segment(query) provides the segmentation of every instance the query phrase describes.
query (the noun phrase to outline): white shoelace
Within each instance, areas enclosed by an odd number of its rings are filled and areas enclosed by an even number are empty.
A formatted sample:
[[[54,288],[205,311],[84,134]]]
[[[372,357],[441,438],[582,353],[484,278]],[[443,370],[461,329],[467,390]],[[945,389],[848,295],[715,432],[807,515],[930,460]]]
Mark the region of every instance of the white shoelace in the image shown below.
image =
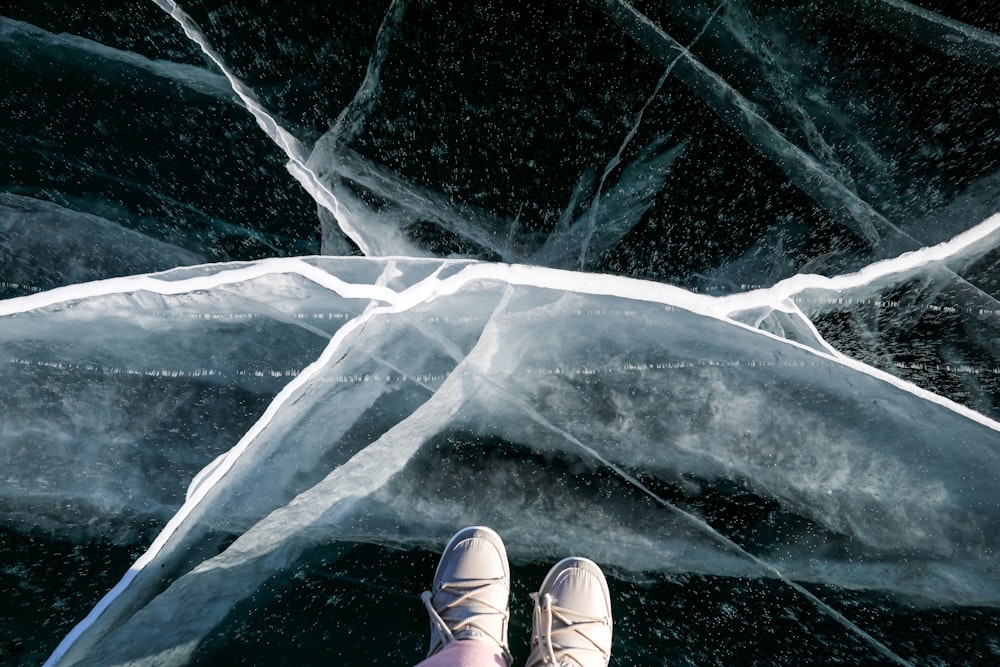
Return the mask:
[[[541,650],[548,665],[567,665],[571,663],[560,661],[568,658],[572,660],[571,654],[580,651],[595,651],[600,653],[606,665],[610,656],[608,651],[592,637],[591,629],[597,629],[597,636],[601,638],[609,620],[605,617],[588,616],[552,604],[552,596],[548,594],[540,597],[538,593],[533,593],[537,622],[536,631]],[[574,633],[589,642],[593,647],[582,647],[564,648],[553,638],[568,635]],[[563,626],[553,628],[553,619],[558,620]],[[573,658],[574,665],[579,663]]]
[[[478,622],[481,616],[497,614],[501,615],[505,623],[509,620],[509,609],[499,608],[480,595],[491,586],[504,585],[503,580],[487,579],[485,580],[464,580],[460,582],[442,582],[439,592],[447,590],[457,595],[455,599],[441,606],[440,610],[434,606],[434,594],[430,591],[424,591],[421,597],[433,623],[444,638],[442,646],[456,641],[455,634],[468,629],[491,640],[502,649],[505,661],[508,665],[512,664],[512,657],[507,646],[502,637],[498,637]],[[451,610],[470,603],[483,606],[493,610],[475,614],[452,621],[450,628],[444,618]]]

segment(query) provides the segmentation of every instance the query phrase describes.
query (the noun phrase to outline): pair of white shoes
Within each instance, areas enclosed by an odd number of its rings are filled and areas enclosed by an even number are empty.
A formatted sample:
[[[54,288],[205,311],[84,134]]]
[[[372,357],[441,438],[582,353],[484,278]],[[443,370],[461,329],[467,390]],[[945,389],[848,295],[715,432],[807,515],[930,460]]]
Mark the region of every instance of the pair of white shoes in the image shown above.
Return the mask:
[[[499,647],[507,666],[513,662],[508,643],[510,572],[504,544],[497,533],[484,526],[473,526],[461,530],[453,536],[444,550],[435,575],[432,590],[421,595],[431,617],[431,637],[429,657],[454,641],[472,639],[486,642]],[[526,667],[552,666],[567,667],[608,667],[612,638],[612,620],[610,598],[606,579],[598,566],[588,559],[572,557],[560,561],[548,573],[534,599],[531,647]]]

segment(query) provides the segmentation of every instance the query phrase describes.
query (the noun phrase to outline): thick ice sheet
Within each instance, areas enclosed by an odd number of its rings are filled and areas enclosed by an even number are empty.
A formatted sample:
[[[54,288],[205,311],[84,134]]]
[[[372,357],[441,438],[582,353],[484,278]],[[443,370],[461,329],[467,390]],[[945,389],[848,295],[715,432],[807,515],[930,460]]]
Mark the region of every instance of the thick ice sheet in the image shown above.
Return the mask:
[[[27,367],[77,369],[86,361],[99,366],[112,387],[124,376],[159,374],[219,385],[218,376],[199,377],[197,369],[225,370],[225,341],[232,340],[233,358],[266,360],[243,383],[288,382],[235,446],[219,456],[183,437],[158,455],[201,456],[205,465],[180,505],[181,474],[173,480],[175,514],[147,553],[67,642],[66,664],[155,659],[180,664],[227,613],[277,570],[291,566],[307,548],[337,539],[421,544],[461,523],[486,522],[503,530],[514,557],[541,557],[575,544],[626,578],[652,572],[781,577],[970,604],[1000,603],[994,563],[1000,424],[840,355],[780,338],[726,317],[738,305],[780,307],[790,295],[764,292],[723,299],[633,280],[473,261],[326,259],[266,262],[94,283],[4,302],[10,342],[49,351]],[[806,534],[780,532],[743,550],[677,506],[677,498],[722,480],[736,483],[817,527]],[[158,497],[169,480],[142,475],[142,462],[121,467],[121,453],[77,450],[81,463],[97,469],[83,478],[97,510],[122,485],[136,498]],[[106,357],[119,333],[130,340],[131,367]],[[93,327],[77,329],[70,349],[53,334],[68,317]],[[193,338],[212,356],[199,362],[181,352]],[[37,475],[9,451],[11,471],[28,479]],[[855,285],[894,273],[890,262]],[[287,362],[274,357],[273,335],[280,335]],[[63,481],[52,492],[73,497],[77,487]],[[205,325],[222,337],[208,347]],[[72,460],[72,447],[46,454]],[[299,367],[291,380],[271,371]],[[106,520],[122,509],[109,502]]]

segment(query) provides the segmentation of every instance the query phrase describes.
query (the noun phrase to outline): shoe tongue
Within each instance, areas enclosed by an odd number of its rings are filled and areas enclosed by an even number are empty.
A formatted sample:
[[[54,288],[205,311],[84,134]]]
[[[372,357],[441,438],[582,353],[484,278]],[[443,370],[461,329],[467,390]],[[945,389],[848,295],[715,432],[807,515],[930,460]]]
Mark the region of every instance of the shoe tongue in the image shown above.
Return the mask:
[[[456,632],[454,634],[455,640],[478,640],[486,642],[496,646],[496,641],[487,635],[475,628],[470,626]]]

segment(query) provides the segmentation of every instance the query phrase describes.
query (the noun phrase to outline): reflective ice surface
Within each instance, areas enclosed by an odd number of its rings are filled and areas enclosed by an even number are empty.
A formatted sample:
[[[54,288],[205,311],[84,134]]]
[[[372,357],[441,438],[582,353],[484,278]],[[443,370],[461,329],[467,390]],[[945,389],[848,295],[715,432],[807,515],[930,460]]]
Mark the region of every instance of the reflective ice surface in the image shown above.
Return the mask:
[[[527,594],[549,562],[571,551],[600,561],[613,577],[618,664],[988,663],[997,656],[1000,402],[997,358],[1000,123],[992,96],[1000,47],[994,15],[969,3],[951,8],[880,2],[565,3],[530,8],[512,3],[392,2],[305,8],[161,1],[125,8],[9,10],[0,24],[0,54],[11,81],[3,122],[5,186],[0,198],[0,331],[5,415],[0,442],[1,563],[10,606],[39,620],[7,624],[0,657],[30,664],[142,664],[417,661],[426,626],[419,602],[441,544],[461,525],[487,522],[504,536],[515,568],[514,649],[526,642]]]

